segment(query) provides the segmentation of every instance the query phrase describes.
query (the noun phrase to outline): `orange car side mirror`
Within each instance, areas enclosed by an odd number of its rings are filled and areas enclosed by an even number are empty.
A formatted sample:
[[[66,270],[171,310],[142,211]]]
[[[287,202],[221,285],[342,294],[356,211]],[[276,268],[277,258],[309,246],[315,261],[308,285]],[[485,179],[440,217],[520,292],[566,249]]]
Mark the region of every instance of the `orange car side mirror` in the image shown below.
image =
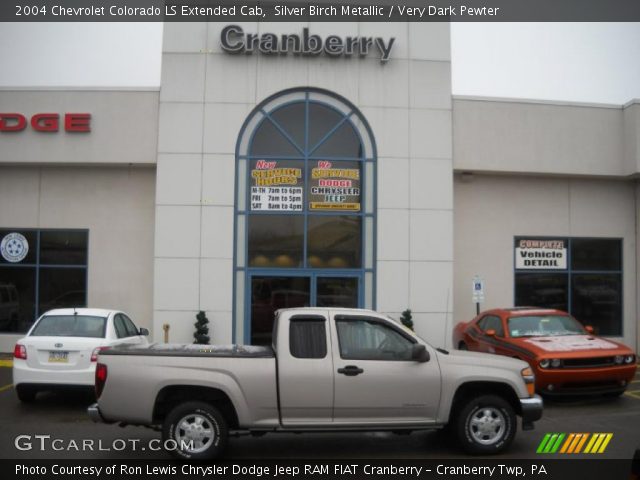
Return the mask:
[[[590,334],[593,334],[594,332],[594,328],[591,326],[585,326],[585,330]]]
[[[493,329],[489,329],[485,331],[485,333],[487,336],[494,337],[496,336],[496,331]]]

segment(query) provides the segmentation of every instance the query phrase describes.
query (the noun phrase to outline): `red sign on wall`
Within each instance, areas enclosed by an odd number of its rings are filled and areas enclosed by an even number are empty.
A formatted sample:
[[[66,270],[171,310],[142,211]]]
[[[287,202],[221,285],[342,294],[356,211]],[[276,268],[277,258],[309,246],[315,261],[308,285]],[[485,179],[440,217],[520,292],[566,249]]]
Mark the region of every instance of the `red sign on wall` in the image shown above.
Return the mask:
[[[85,133],[91,131],[90,124],[91,114],[87,113],[65,113],[62,117],[61,123],[61,115],[56,113],[39,113],[32,115],[29,122],[25,115],[18,113],[0,113],[0,132],[17,132],[24,131],[29,123],[32,129],[39,132],[58,132],[62,123],[65,132],[72,132]]]

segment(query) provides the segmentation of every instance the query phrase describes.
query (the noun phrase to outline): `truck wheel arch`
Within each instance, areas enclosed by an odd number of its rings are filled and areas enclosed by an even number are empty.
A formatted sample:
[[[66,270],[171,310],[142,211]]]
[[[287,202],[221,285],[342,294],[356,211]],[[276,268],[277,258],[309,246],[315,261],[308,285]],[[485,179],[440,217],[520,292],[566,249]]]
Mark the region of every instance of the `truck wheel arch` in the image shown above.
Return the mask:
[[[521,414],[521,407],[518,396],[512,387],[508,384],[500,382],[495,382],[475,381],[461,384],[457,388],[452,400],[449,415],[449,422],[451,422],[455,417],[462,406],[465,405],[470,398],[477,397],[484,395],[495,395],[501,397],[508,402],[517,414]]]
[[[223,390],[211,387],[192,385],[171,385],[162,388],[158,393],[154,402],[153,415],[153,424],[161,424],[169,413],[178,405],[187,401],[200,401],[215,406],[225,418],[230,429],[237,429],[239,426],[239,420],[236,408],[230,398]]]

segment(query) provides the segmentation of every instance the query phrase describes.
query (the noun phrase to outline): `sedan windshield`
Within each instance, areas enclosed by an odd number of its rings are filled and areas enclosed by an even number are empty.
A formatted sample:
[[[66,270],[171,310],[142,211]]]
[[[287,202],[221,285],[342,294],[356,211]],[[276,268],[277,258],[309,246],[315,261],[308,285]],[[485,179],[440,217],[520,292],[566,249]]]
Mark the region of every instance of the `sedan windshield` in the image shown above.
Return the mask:
[[[547,336],[556,336],[584,334],[585,330],[580,323],[570,316],[520,316],[507,319],[510,336],[515,338],[520,337]]]
[[[106,318],[94,316],[74,315],[53,315],[42,317],[29,336],[83,337],[94,338],[105,338],[105,332]]]

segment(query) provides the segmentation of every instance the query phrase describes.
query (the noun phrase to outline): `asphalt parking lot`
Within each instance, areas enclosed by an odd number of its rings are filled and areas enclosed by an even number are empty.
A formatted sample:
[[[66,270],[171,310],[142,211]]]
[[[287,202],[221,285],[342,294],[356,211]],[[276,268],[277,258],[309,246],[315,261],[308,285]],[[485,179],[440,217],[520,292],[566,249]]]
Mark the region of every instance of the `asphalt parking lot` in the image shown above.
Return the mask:
[[[152,451],[159,446],[160,433],[146,428],[98,424],[92,423],[86,415],[86,407],[93,401],[91,396],[77,392],[41,394],[33,404],[24,405],[19,402],[12,387],[10,361],[3,359],[0,363],[0,459],[80,459],[167,459],[166,451]],[[312,458],[338,459],[343,458],[451,459],[466,458],[455,446],[443,440],[443,435],[435,432],[416,432],[410,435],[399,436],[389,433],[345,434],[274,434],[259,438],[247,436],[231,439],[226,455],[230,459],[250,458],[255,459]],[[546,400],[544,415],[533,431],[519,431],[510,450],[497,458],[525,459],[540,458],[536,451],[545,433],[613,433],[604,453],[596,454],[597,458],[613,458],[630,459],[640,444],[640,374],[636,373],[636,378],[626,393],[619,398],[607,399],[601,397]],[[593,454],[571,454],[575,458],[594,458]],[[124,391],[122,402],[128,401]]]

